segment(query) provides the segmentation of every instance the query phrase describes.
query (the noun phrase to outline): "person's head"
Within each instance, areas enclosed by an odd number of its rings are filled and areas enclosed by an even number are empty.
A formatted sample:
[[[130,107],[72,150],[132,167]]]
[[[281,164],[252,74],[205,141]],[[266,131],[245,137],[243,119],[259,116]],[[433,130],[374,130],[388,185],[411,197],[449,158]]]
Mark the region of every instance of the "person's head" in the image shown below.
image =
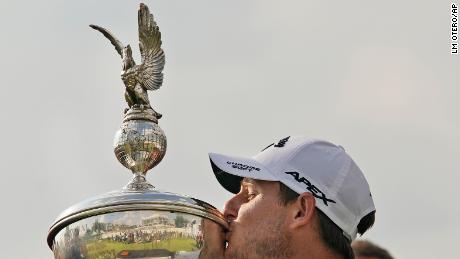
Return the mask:
[[[226,258],[293,258],[301,253],[304,258],[353,258],[351,243],[358,233],[362,234],[373,224],[375,211],[367,182],[357,166],[341,147],[325,141],[310,140],[302,137],[288,137],[268,147],[252,159],[231,157],[210,153],[211,164],[218,181],[228,190],[236,194],[225,204],[224,215],[230,226],[227,236],[228,246],[226,250]]]
[[[393,259],[393,258],[389,253],[388,251],[380,247],[369,241],[357,240],[352,243],[352,247],[355,254],[355,258],[358,259]]]

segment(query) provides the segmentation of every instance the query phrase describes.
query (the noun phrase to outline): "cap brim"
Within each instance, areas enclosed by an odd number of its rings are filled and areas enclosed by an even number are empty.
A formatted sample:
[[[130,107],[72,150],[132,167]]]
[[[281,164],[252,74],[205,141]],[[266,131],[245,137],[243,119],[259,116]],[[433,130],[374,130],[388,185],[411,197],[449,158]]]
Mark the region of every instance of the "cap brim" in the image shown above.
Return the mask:
[[[220,154],[209,153],[210,160],[213,171],[217,180],[224,188],[230,192],[234,193],[238,193],[240,190],[240,186],[242,178],[247,178],[270,181],[277,181],[280,179],[276,179],[269,170],[265,168],[262,164],[255,160],[251,158],[247,158],[228,156]]]

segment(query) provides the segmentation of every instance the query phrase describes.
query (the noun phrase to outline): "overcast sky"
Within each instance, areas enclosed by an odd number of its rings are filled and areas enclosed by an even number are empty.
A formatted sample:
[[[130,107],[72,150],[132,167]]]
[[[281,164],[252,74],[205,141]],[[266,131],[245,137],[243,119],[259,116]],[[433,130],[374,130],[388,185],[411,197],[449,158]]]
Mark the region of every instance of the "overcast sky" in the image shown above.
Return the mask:
[[[450,55],[451,1],[269,1],[265,0],[201,1],[146,1],[162,32],[166,60],[164,83],[161,89],[149,95],[156,110],[164,115],[159,124],[168,137],[168,150],[163,162],[148,174],[149,181],[159,188],[205,200],[219,208],[230,195],[215,180],[209,165],[208,151],[249,157],[274,141],[289,135],[302,135],[327,139],[343,146],[362,169],[370,184],[377,210],[376,226],[364,236],[387,248],[398,258],[458,258],[459,205],[460,107],[460,54]],[[108,28],[125,44],[130,43],[138,61],[137,17],[138,1],[10,1],[0,0],[1,57],[0,62],[2,98],[0,113],[2,141],[0,171],[2,176],[0,194],[2,205],[0,236],[3,258],[52,258],[46,243],[47,230],[61,211],[82,200],[124,186],[130,178],[130,172],[117,162],[112,149],[113,137],[121,122],[124,106],[124,86],[120,79],[121,61],[114,49],[104,37],[87,26],[92,23]]]

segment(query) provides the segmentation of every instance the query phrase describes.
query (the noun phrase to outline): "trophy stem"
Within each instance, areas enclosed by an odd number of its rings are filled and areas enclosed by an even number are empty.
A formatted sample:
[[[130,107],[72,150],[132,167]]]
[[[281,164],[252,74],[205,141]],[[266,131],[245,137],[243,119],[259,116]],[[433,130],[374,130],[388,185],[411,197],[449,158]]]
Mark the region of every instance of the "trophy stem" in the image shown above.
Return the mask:
[[[138,172],[133,172],[133,177],[131,180],[123,189],[133,191],[140,191],[151,190],[155,188],[155,187],[146,180],[145,176]]]

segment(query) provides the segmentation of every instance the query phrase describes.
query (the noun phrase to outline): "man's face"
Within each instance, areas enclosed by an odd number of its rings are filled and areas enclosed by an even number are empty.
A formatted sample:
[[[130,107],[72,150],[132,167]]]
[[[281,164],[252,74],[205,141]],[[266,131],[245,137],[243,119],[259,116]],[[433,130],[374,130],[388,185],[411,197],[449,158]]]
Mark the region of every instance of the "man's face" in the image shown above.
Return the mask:
[[[234,259],[244,258],[248,259],[265,258],[289,258],[289,246],[290,236],[286,226],[287,209],[281,204],[279,196],[279,182],[274,182],[254,180],[245,178],[242,182],[240,192],[234,196],[225,204],[224,213],[225,218],[230,222],[229,227],[229,231],[226,235],[228,246],[225,252],[225,258]]]

